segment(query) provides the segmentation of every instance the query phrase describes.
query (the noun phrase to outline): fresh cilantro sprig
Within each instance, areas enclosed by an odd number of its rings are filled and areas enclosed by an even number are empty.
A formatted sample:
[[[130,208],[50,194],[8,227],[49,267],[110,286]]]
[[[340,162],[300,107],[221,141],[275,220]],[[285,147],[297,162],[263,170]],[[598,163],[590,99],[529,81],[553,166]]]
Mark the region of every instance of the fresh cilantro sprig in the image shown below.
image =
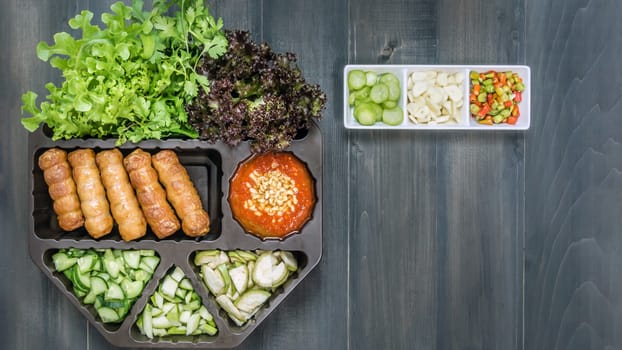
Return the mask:
[[[113,4],[110,12],[101,14],[102,28],[91,23],[94,13],[84,10],[69,21],[69,26],[81,34],[75,37],[66,32],[55,33],[53,46],[41,41],[37,46],[37,57],[62,71],[63,80],[60,86],[48,82],[45,86],[49,93],[45,100],[37,107],[37,94],[30,90],[22,96],[22,111],[32,115],[22,119],[23,127],[32,132],[45,123],[52,131],[54,140],[81,137],[117,137],[117,144],[174,136],[198,137],[197,132],[190,126],[184,106],[196,97],[200,88],[209,91],[209,80],[195,70],[202,56],[217,58],[226,52],[228,43],[222,29],[222,20],[213,18],[201,0],[154,0],[151,11],[143,10],[143,0],[134,0],[130,7],[120,1]],[[173,7],[175,11],[172,16],[166,15]]]

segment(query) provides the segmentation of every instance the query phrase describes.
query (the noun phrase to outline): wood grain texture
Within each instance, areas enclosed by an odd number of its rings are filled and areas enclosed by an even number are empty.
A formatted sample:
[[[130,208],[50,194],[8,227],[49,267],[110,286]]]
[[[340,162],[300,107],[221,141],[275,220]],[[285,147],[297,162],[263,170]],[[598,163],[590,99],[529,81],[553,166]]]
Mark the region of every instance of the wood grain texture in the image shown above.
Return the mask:
[[[439,337],[438,349],[522,349],[523,296],[524,184],[524,133],[489,133],[481,132],[438,136],[437,140],[439,208],[447,208],[439,211],[438,236],[446,240],[446,250],[440,253],[446,261],[444,275],[439,276],[444,287],[438,291],[442,296],[438,314],[445,315],[443,327],[438,334],[447,335]],[[518,38],[524,37],[524,1],[468,2],[455,3],[446,1],[439,5],[439,30],[438,59],[439,63],[524,64],[525,46]]]
[[[522,295],[523,189],[524,183],[523,138],[522,134],[387,132],[357,132],[351,133],[350,217],[350,334],[365,334],[365,337],[350,336],[350,348],[433,349],[522,349]],[[467,3],[422,1],[379,3],[372,1],[350,0],[350,55],[352,63],[445,63],[518,63],[522,48],[512,39],[524,26],[520,9],[523,2],[515,1],[494,4],[494,11],[482,11],[490,2],[471,1]],[[494,32],[495,40],[486,40]]]
[[[256,330],[242,345],[239,349],[345,349],[347,342],[346,334],[347,280],[347,237],[344,219],[347,203],[344,199],[348,195],[344,183],[347,176],[347,154],[344,147],[344,134],[339,122],[341,117],[340,84],[340,71],[346,61],[346,25],[342,17],[345,12],[345,1],[309,1],[263,0],[261,4],[262,14],[262,38],[277,52],[292,52],[296,54],[299,66],[306,80],[311,83],[319,84],[328,97],[327,108],[320,123],[323,140],[323,257],[319,264]]]
[[[622,7],[620,2],[598,0],[584,1],[571,0],[542,3],[534,1],[527,2],[527,38],[527,62],[532,66],[533,96],[537,96],[532,104],[533,122],[527,138],[526,166],[528,170],[526,178],[526,243],[525,349],[622,349],[622,236],[620,230],[622,223],[621,207],[622,201],[622,129],[620,123],[622,112],[622,68],[619,63],[622,52],[622,25],[619,20]]]
[[[208,1],[214,15],[224,18],[226,27],[251,30],[255,39],[268,41],[277,51],[295,51],[307,79],[320,84],[330,99],[321,127],[324,140],[324,254],[320,264],[243,344],[239,349],[622,349],[622,249],[620,204],[622,200],[622,129],[619,121],[622,114],[622,44],[621,3],[607,0],[495,1],[420,0],[379,2],[368,0],[313,1],[261,0]],[[28,256],[27,243],[29,160],[26,133],[19,123],[21,93],[30,88],[44,96],[43,83],[59,80],[60,74],[36,58],[34,48],[39,40],[51,41],[51,34],[68,29],[66,21],[84,7],[100,13],[114,1],[69,1],[1,0],[0,31],[4,54],[0,56],[0,233],[0,272],[5,282],[0,283],[0,335],[3,349],[114,349],[37,269]],[[346,132],[341,125],[341,72],[345,63],[482,64],[486,63],[529,64],[532,69],[532,129],[525,134],[513,133]]]
[[[0,36],[4,54],[0,55],[0,105],[2,109],[0,120],[1,135],[0,140],[0,236],[3,242],[0,246],[0,273],[4,281],[0,284],[0,323],[5,325],[0,332],[3,349],[41,349],[48,348],[65,349],[69,348],[76,349],[84,348],[86,344],[86,321],[37,269],[30,259],[26,239],[29,218],[28,201],[30,172],[29,165],[32,161],[28,153],[27,133],[19,123],[21,94],[28,89],[33,89],[41,95],[45,93],[43,86],[45,82],[58,80],[59,74],[50,70],[47,64],[38,60],[35,53],[35,46],[39,40],[51,40],[50,34],[62,29],[66,12],[71,11],[70,4],[33,1],[3,1],[0,13]]]
[[[439,185],[437,179],[436,135],[394,131],[378,132],[350,132],[349,216],[349,282],[349,349],[405,349],[410,348],[433,349],[437,344],[438,304],[438,285],[437,281],[439,241],[436,237],[438,199],[435,193]],[[371,1],[349,1],[349,41],[350,63],[429,64],[436,60],[437,27],[436,6],[433,1],[397,2],[386,3]]]

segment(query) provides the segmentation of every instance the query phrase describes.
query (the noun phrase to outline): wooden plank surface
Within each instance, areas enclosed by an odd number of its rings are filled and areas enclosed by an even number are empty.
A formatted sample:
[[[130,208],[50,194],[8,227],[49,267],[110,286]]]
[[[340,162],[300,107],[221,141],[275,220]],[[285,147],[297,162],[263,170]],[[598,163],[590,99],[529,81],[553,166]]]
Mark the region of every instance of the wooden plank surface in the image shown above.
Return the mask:
[[[350,334],[365,334],[365,337],[350,336],[350,348],[425,349],[522,349],[522,238],[524,169],[523,160],[523,135],[514,133],[498,134],[479,133],[365,132],[351,132],[350,153],[351,172],[350,191]],[[352,63],[439,64],[497,63],[518,64],[524,49],[512,39],[523,27],[523,17],[511,15],[523,4],[520,0],[495,4],[495,11],[481,11],[489,2],[418,1],[386,3],[360,0],[350,2],[350,46]]]
[[[35,53],[35,45],[44,38],[51,39],[51,33],[63,30],[67,13],[75,12],[74,4],[67,2],[60,3],[31,1],[3,1],[0,13],[0,35],[4,54],[0,55],[0,103],[2,110],[0,121],[0,216],[2,245],[0,243],[0,272],[2,279],[0,290],[0,323],[4,326],[0,333],[1,347],[7,349],[42,349],[46,348],[69,349],[85,348],[86,340],[86,321],[36,268],[30,259],[27,246],[29,212],[28,208],[29,182],[30,177],[27,133],[19,122],[21,93],[32,88],[42,96],[45,92],[43,86],[45,82],[58,80],[59,74],[50,70],[48,64],[38,60]]]
[[[344,349],[347,343],[345,318],[347,305],[346,274],[347,240],[343,217],[347,204],[345,200],[346,193],[343,184],[347,176],[347,155],[343,146],[345,136],[338,124],[341,109],[339,77],[339,71],[346,61],[347,53],[344,49],[345,35],[345,23],[341,21],[346,5],[341,1],[310,1],[264,0],[261,4],[261,35],[258,39],[265,41],[277,52],[292,52],[296,54],[299,66],[308,82],[320,85],[328,97],[327,109],[320,124],[323,140],[323,256],[318,266],[258,328],[242,345],[239,349]]]
[[[622,9],[622,2],[604,0],[582,1],[553,0],[542,6],[531,0],[527,7],[527,60],[532,66],[533,86],[533,126],[528,134],[526,152],[526,215],[525,310],[525,349],[622,349],[622,177],[622,68],[620,61],[622,50],[622,24],[619,19]]]
[[[324,254],[320,264],[239,348],[248,349],[622,349],[622,246],[620,206],[622,202],[620,125],[622,84],[620,23],[621,3],[604,0],[498,1],[410,0],[382,2],[366,0],[313,1],[262,0],[209,0],[213,14],[224,17],[227,27],[251,30],[255,39],[268,41],[277,51],[295,51],[307,80],[320,84],[330,99],[321,125],[324,141]],[[4,55],[0,55],[0,233],[0,272],[4,281],[0,285],[0,337],[3,349],[114,349],[34,266],[27,254],[29,161],[26,132],[19,123],[21,93],[31,88],[44,95],[43,83],[59,80],[59,74],[37,59],[34,50],[38,40],[50,41],[53,33],[67,29],[66,21],[82,8],[100,12],[114,1],[71,1],[1,0],[0,33]],[[526,133],[347,132],[342,125],[342,67],[347,63],[483,64],[494,63],[531,65],[533,86],[532,129]]]

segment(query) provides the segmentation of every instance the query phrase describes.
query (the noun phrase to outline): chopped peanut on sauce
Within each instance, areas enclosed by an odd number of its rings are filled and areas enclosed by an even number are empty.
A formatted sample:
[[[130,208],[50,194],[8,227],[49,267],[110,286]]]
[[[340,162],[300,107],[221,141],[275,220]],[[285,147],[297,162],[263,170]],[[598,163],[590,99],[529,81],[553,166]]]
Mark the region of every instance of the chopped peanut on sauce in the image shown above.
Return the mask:
[[[313,181],[304,164],[289,152],[278,152],[253,157],[240,165],[231,181],[230,194],[229,199],[234,216],[248,232],[264,238],[272,237],[281,238],[299,230],[310,217],[314,206],[315,200]]]

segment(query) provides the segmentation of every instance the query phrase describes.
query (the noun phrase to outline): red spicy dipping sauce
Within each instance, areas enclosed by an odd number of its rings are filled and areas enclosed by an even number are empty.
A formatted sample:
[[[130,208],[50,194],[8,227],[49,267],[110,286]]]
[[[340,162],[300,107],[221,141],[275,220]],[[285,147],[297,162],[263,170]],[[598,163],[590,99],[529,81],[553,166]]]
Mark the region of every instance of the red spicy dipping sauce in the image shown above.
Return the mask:
[[[288,152],[272,152],[254,156],[241,163],[230,181],[229,200],[234,218],[241,224],[246,231],[261,238],[282,238],[299,231],[306,222],[310,219],[316,200],[314,189],[314,181],[305,164],[292,154]]]

